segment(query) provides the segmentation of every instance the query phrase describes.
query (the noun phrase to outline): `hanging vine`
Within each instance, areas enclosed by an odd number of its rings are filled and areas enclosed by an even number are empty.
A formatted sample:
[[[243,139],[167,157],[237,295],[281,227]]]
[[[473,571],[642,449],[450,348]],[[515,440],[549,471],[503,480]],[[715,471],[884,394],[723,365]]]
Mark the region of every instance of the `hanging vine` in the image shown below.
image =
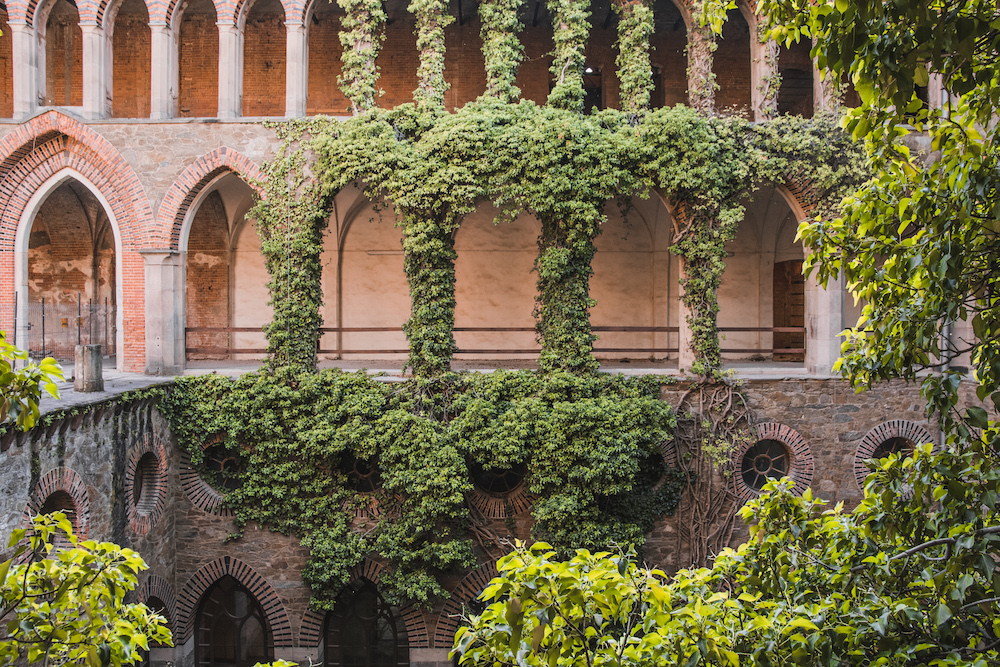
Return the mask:
[[[761,47],[761,69],[765,75],[760,77],[758,88],[761,100],[757,110],[757,120],[762,121],[772,120],[778,116],[778,97],[782,78],[779,69],[779,60],[780,50],[779,45],[776,41],[769,38],[769,33],[764,22],[758,22],[757,40]]]

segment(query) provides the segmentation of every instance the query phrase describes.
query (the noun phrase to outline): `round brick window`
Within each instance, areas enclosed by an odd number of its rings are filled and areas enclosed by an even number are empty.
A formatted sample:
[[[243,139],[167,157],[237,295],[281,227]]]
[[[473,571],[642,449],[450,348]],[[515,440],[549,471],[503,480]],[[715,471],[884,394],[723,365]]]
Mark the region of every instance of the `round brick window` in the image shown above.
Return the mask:
[[[794,493],[802,493],[811,484],[814,465],[812,453],[804,438],[793,428],[776,422],[758,423],[751,429],[750,437],[734,454],[733,460],[736,467],[736,482],[737,492],[745,500],[755,497],[769,480],[786,477],[792,480]]]
[[[932,442],[931,434],[923,426],[904,420],[892,420],[878,425],[870,430],[864,437],[859,445],[854,457],[854,468],[856,480],[860,489],[864,489],[865,481],[871,470],[866,462],[873,459],[878,460],[894,454],[905,457],[913,452],[917,444]]]
[[[470,473],[476,488],[485,493],[501,496],[512,492],[519,488],[523,482],[526,474],[526,467],[522,462],[508,469],[492,468],[487,468],[474,461],[469,467]]]
[[[382,488],[381,476],[379,468],[376,462],[372,459],[362,459],[355,457],[351,457],[348,462],[348,485],[357,492],[362,493],[372,493]]]
[[[788,473],[790,458],[789,453],[781,442],[771,439],[765,439],[757,442],[746,451],[741,462],[740,473],[744,483],[750,488],[760,491],[769,480],[782,478]]]
[[[473,488],[468,497],[472,505],[487,519],[505,519],[526,511],[530,506],[533,498],[527,491],[524,481],[527,473],[525,464],[519,463],[509,468],[488,468],[477,462],[472,461],[467,464],[473,484]]]
[[[152,513],[155,507],[160,490],[158,475],[159,462],[153,453],[147,452],[138,461],[133,481],[133,491],[132,496],[138,515],[147,516]]]

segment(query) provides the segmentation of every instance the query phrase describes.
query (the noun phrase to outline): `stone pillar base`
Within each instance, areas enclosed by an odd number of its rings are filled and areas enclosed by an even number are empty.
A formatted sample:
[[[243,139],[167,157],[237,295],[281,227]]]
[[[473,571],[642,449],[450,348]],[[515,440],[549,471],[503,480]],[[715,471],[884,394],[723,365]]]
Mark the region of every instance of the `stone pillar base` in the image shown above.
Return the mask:
[[[75,360],[74,391],[79,392],[99,392],[104,390],[103,373],[103,360],[102,345],[77,345],[75,349]]]

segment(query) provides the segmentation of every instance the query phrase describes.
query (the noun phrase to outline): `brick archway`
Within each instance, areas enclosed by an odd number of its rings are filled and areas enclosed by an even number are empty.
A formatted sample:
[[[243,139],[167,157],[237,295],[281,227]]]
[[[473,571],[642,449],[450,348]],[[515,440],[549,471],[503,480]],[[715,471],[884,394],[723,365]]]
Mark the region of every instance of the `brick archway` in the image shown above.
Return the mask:
[[[438,618],[435,630],[434,639],[435,647],[451,649],[454,645],[454,638],[459,626],[459,621],[465,605],[478,597],[479,593],[489,584],[492,579],[498,576],[497,563],[493,561],[482,564],[463,578],[445,604]]]
[[[196,613],[202,598],[212,585],[226,575],[231,576],[252,593],[263,610],[271,629],[275,647],[289,647],[293,645],[290,622],[284,606],[271,585],[250,566],[236,558],[226,556],[217,559],[201,567],[188,581],[178,599],[175,626],[175,645],[181,645],[192,636]]]
[[[137,589],[137,598],[140,603],[148,604],[149,599],[154,597],[165,603],[165,608],[161,613],[166,617],[168,629],[174,630],[177,616],[177,601],[172,587],[168,581],[156,575],[149,575]]]
[[[220,147],[194,161],[177,179],[170,187],[160,205],[156,221],[156,246],[180,250],[180,242],[182,231],[190,209],[206,186],[216,177],[226,171],[234,173],[260,193],[258,183],[264,180],[264,174],[256,163],[232,148]]]
[[[54,493],[61,492],[67,494],[72,499],[74,516],[70,517],[74,533],[80,540],[88,539],[90,511],[87,486],[80,474],[71,468],[60,467],[51,470],[42,476],[32,492],[24,512],[24,524],[28,525],[33,517],[39,514],[47,499]]]
[[[409,605],[400,610],[400,617],[406,626],[409,648],[429,648],[429,636],[425,620],[422,613],[413,605]],[[326,612],[310,609],[305,612],[301,625],[299,640],[299,646],[306,646],[313,647],[318,646],[322,638]],[[350,580],[365,579],[378,586],[384,565],[366,558],[351,571]]]
[[[116,220],[121,246],[121,255],[118,259],[123,279],[121,286],[122,332],[126,344],[120,351],[119,366],[127,371],[142,372],[145,367],[145,319],[144,262],[138,250],[147,246],[146,240],[153,221],[152,211],[143,187],[133,169],[110,142],[87,126],[57,111],[48,111],[19,126],[0,141],[0,328],[11,330],[13,323],[13,303],[15,238],[33,195],[60,171],[71,170],[88,179],[108,203],[110,215]]]

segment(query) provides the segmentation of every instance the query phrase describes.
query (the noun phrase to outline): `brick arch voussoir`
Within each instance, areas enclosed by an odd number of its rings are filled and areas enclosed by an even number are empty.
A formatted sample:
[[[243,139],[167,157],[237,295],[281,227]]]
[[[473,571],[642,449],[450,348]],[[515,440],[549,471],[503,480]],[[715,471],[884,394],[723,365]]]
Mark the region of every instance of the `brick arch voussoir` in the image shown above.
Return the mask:
[[[408,605],[400,610],[400,617],[403,621],[407,632],[408,644],[410,648],[426,648],[430,647],[428,629],[423,615],[418,608],[413,605]],[[310,609],[304,614],[300,630],[299,646],[318,647],[322,637],[325,612]],[[381,563],[365,558],[361,563],[351,570],[350,581],[365,579],[378,586],[383,571],[386,567]]]
[[[498,576],[497,562],[493,561],[482,564],[464,577],[445,604],[437,620],[434,637],[434,648],[451,648],[454,644],[455,635],[459,626],[459,620],[462,613],[464,604],[474,599],[489,583],[492,579]]]
[[[786,194],[793,198],[804,213],[807,219],[814,215],[819,203],[825,194],[823,189],[811,179],[801,174],[788,174],[779,183],[786,189]]]
[[[72,499],[75,507],[76,515],[73,527],[74,532],[79,539],[86,539],[89,533],[90,515],[90,507],[87,486],[81,475],[73,469],[66,467],[60,467],[51,470],[42,475],[30,496],[24,511],[24,524],[27,525],[40,511],[46,499],[55,492],[62,491],[68,494]]]
[[[116,218],[122,237],[123,250],[136,250],[146,246],[146,231],[152,227],[152,210],[144,189],[135,172],[113,145],[95,131],[76,120],[56,111],[49,111],[26,122],[0,140],[0,238],[4,243],[11,242],[22,214],[31,196],[50,177],[65,167],[71,167],[90,180],[108,201]]]
[[[189,579],[177,601],[175,633],[175,644],[180,645],[187,641],[192,635],[198,605],[202,598],[212,585],[224,576],[231,576],[252,593],[260,605],[269,623],[275,647],[289,647],[293,645],[290,621],[284,606],[271,585],[249,565],[231,556],[224,556],[204,565]]]
[[[934,442],[930,432],[922,426],[907,420],[898,419],[884,422],[874,427],[868,431],[859,444],[854,457],[854,466],[855,478],[860,489],[864,489],[865,481],[867,477],[871,472],[864,461],[871,459],[880,445],[886,441],[895,438],[902,438],[914,445],[919,445]]]
[[[146,603],[151,597],[155,597],[162,601],[166,606],[164,613],[167,619],[167,626],[172,630],[176,627],[175,623],[177,616],[177,601],[172,587],[168,581],[163,578],[156,575],[149,575],[142,583],[137,591],[137,598],[139,602]]]
[[[231,171],[262,195],[260,184],[264,179],[263,172],[257,163],[233,149],[226,147],[220,147],[194,161],[172,184],[160,204],[155,227],[155,234],[159,247],[168,247],[178,251],[181,232],[187,214],[195,200],[209,182],[224,171]]]

